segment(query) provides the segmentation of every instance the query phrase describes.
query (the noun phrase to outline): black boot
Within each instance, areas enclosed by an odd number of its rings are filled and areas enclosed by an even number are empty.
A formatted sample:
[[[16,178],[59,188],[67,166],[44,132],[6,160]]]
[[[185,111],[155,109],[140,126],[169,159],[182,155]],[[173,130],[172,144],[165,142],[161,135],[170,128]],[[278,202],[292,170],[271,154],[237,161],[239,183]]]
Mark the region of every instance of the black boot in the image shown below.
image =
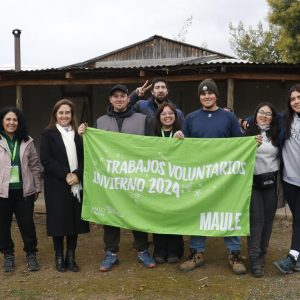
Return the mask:
[[[61,272],[65,272],[66,271],[64,259],[63,252],[56,252],[55,255],[55,262],[57,271]]]
[[[6,253],[8,254],[4,254],[4,260],[3,271],[6,272],[12,272],[14,271],[15,263],[15,257],[13,253]]]
[[[79,270],[79,268],[75,260],[75,250],[68,250],[66,254],[65,263],[66,269],[71,271],[74,272],[78,272]]]
[[[26,258],[27,260],[27,264],[28,270],[32,272],[37,271],[40,269],[37,259],[36,254],[35,252],[27,252]]]
[[[251,257],[250,260],[250,270],[252,275],[257,278],[262,277],[264,276],[264,272],[261,265],[261,259],[258,257]]]
[[[266,263],[266,254],[265,253],[261,253],[259,257],[261,263],[261,267],[264,268]]]

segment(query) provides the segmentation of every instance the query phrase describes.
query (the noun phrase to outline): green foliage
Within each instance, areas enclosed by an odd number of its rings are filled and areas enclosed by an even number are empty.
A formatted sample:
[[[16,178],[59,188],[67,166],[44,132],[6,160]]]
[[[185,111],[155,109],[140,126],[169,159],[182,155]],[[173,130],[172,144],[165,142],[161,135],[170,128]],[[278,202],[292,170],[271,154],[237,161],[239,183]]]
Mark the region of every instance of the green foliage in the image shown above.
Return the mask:
[[[231,37],[230,43],[233,50],[238,57],[252,61],[259,62],[277,62],[300,63],[300,0],[267,0],[270,9],[268,14],[269,26],[269,30],[264,31],[261,23],[258,24],[257,29],[253,29],[251,25],[247,31],[241,21],[236,28],[231,23],[229,25]]]
[[[281,55],[279,51],[276,46],[278,39],[278,33],[279,31],[277,27],[271,25],[269,31],[264,31],[263,26],[261,22],[259,22],[256,29],[249,26],[248,30],[245,29],[243,23],[240,21],[237,27],[234,27],[231,22],[229,25],[230,33],[231,37],[230,42],[231,47],[236,55],[240,58],[254,62],[264,63],[268,63],[281,62],[282,60]]]
[[[300,0],[267,0],[270,7],[270,11],[268,17],[270,23],[278,26],[279,30],[279,37],[277,47],[281,53],[282,56],[285,61],[289,62],[300,63]]]

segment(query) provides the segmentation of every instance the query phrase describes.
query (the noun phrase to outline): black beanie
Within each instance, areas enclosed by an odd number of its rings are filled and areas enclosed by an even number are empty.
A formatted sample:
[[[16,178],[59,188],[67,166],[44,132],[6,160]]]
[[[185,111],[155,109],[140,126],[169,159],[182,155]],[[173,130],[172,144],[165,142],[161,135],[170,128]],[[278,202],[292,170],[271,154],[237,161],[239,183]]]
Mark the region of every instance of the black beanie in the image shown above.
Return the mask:
[[[214,80],[210,79],[205,79],[199,84],[198,89],[198,97],[204,91],[210,91],[214,93],[218,98],[219,94],[218,88]]]

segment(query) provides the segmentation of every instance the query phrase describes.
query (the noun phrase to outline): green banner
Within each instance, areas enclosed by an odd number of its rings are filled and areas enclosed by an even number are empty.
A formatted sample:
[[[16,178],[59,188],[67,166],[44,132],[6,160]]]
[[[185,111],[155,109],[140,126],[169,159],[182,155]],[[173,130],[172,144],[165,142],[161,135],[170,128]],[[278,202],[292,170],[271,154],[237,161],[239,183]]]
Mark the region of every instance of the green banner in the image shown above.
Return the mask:
[[[188,139],[180,140],[173,138],[149,137],[104,131],[88,127],[84,135],[84,190],[82,218],[88,221],[147,232],[167,234],[199,235],[210,236],[243,236],[249,234],[249,207],[252,185],[253,171],[257,144],[254,137],[207,139]]]

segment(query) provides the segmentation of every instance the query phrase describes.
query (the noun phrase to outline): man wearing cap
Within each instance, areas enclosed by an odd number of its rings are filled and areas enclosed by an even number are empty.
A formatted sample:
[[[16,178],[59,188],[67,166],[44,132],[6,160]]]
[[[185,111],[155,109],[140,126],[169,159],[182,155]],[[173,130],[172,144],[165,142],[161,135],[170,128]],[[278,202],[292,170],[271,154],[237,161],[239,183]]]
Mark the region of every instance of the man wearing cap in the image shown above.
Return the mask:
[[[186,118],[183,125],[183,131],[176,132],[174,136],[181,139],[185,137],[194,138],[221,138],[238,137],[243,136],[239,125],[238,120],[234,114],[223,109],[217,106],[217,100],[219,93],[216,83],[211,79],[205,79],[198,85],[198,94],[202,108],[189,114]],[[204,236],[191,236],[189,244],[191,254],[188,260],[180,265],[180,269],[185,272],[190,271],[204,264],[204,257],[206,237]],[[242,262],[241,263],[240,254],[241,246],[240,237],[225,237],[224,240],[229,256],[229,264],[235,274],[246,274],[246,269]]]
[[[97,119],[94,127],[99,129],[116,132],[143,135],[154,135],[152,128],[148,120],[147,116],[139,113],[136,113],[128,106],[129,100],[128,90],[126,86],[118,84],[111,88],[109,96],[110,106],[108,107],[107,114],[102,116]],[[104,272],[106,271],[110,271],[118,262],[117,252],[119,251],[120,233],[120,229],[121,228],[107,225],[103,225],[104,233],[104,244],[105,256],[100,266],[100,271]],[[144,232],[133,231],[135,248],[138,250],[138,260],[143,263],[144,266],[148,268],[153,268],[157,265],[154,260],[150,255],[148,251],[148,234]],[[81,124],[78,129],[78,134],[83,134],[87,125]]]
[[[136,112],[144,114],[148,116],[153,126],[154,126],[155,117],[158,107],[162,104],[166,102],[170,102],[174,104],[171,100],[167,98],[168,94],[168,86],[167,81],[163,78],[154,78],[151,85],[147,86],[148,82],[147,80],[142,87],[138,87],[130,96],[130,104]],[[152,96],[148,99],[140,99],[149,88],[151,88],[151,92]],[[176,112],[178,117],[181,122],[183,122],[184,118],[183,112],[176,107]]]

